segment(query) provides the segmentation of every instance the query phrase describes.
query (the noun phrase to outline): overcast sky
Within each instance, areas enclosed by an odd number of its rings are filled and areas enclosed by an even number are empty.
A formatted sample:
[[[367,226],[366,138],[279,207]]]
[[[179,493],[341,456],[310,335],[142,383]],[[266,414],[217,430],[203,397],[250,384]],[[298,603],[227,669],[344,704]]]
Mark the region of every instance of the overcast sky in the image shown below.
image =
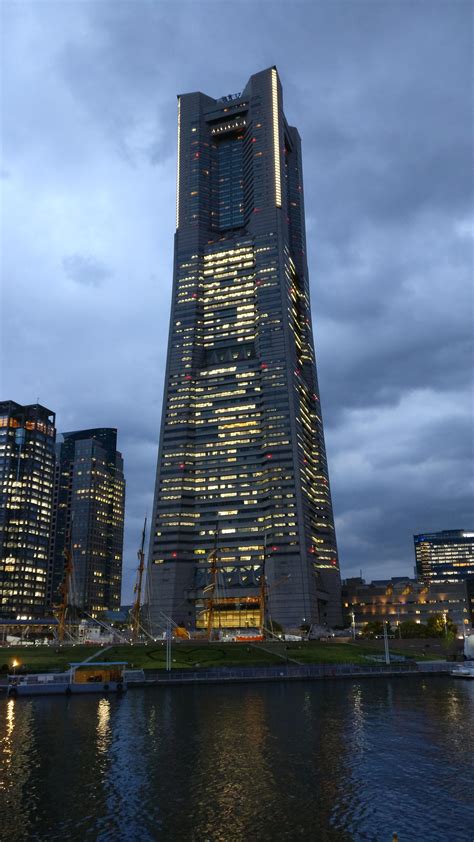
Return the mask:
[[[473,528],[471,411],[473,222],[472,141],[472,3],[461,0],[386,2],[352,0],[317,2],[118,2],[29,2],[1,0],[2,32],[2,398],[27,403],[39,401],[57,413],[58,431],[116,425],[127,477],[124,601],[130,600],[143,516],[151,512],[170,304],[175,206],[176,94],[199,89],[215,97],[242,90],[250,74],[276,64],[282,79],[286,117],[302,134],[312,306],[331,483],[343,576],[363,574],[368,579],[413,572],[413,533],[450,528]]]

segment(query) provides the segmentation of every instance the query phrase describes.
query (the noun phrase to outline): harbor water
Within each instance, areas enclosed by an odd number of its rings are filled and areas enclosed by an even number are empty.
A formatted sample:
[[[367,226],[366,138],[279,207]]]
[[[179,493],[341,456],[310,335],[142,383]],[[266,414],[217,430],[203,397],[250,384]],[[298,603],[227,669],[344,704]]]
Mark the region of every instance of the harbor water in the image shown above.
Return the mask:
[[[394,831],[402,842],[471,842],[474,838],[474,684],[446,677],[405,677],[312,682],[162,687],[131,690],[123,696],[45,697],[14,699],[0,698],[0,838],[12,842],[67,840],[100,840],[107,842],[163,840],[209,842],[252,842],[281,840],[332,841],[369,840],[391,842]]]

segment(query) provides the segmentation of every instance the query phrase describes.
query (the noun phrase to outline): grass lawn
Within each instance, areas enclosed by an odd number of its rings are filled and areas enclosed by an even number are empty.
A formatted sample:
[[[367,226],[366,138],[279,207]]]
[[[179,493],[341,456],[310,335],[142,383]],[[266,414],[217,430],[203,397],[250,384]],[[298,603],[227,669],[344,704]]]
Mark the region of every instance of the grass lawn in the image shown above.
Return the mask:
[[[288,658],[290,663],[295,661],[302,664],[340,664],[345,663],[368,664],[364,656],[377,653],[370,644],[352,643],[330,643],[315,641],[296,643],[269,641],[261,644],[205,642],[187,643],[173,643],[172,652],[173,666],[177,668],[253,666],[268,666],[282,664]],[[126,661],[132,666],[145,669],[159,669],[165,667],[165,646],[162,642],[145,645],[118,645],[106,650],[102,657],[101,650],[91,646],[39,647],[14,647],[0,648],[0,669],[6,664],[11,672],[11,663],[15,658],[28,672],[39,672],[51,670],[61,671],[67,669],[70,662],[80,662],[97,652],[96,660]],[[423,652],[402,651],[397,646],[397,652],[419,659],[423,658]]]
[[[104,651],[103,657],[100,650],[93,646],[66,646],[61,649],[57,647],[16,647],[0,648],[0,669],[4,663],[10,665],[15,658],[29,672],[67,669],[71,661],[79,662],[98,652],[96,660],[125,661],[137,668],[150,669],[165,668],[165,645],[160,642],[146,645],[118,645]],[[261,651],[246,644],[195,643],[197,644],[174,643],[172,647],[173,667],[178,668],[194,668],[197,664],[201,667],[218,666],[262,666],[282,663],[278,656]]]

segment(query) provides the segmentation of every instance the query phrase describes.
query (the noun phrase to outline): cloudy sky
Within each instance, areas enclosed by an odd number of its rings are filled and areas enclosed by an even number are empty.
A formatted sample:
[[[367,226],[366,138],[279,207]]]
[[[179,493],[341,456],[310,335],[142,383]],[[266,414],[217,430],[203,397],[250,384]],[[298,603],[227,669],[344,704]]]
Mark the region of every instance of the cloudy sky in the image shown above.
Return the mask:
[[[59,431],[98,426],[117,426],[128,485],[123,599],[130,599],[143,516],[151,511],[171,292],[175,194],[176,94],[199,89],[215,97],[241,90],[252,73],[276,63],[282,80],[287,118],[302,133],[312,304],[331,481],[343,575],[362,573],[368,578],[413,572],[413,532],[474,526],[472,507],[471,369],[473,192],[471,146],[472,4],[463,0],[385,2],[373,0],[190,2],[1,0],[2,34],[2,396],[24,403],[39,401],[56,412]]]

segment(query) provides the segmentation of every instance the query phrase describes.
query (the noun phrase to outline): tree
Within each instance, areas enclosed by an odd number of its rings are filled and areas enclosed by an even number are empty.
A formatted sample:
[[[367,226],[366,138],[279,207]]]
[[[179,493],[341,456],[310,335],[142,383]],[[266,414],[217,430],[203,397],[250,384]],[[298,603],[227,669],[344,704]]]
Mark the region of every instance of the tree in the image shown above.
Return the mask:
[[[448,615],[438,613],[430,616],[427,621],[427,628],[428,636],[433,637],[441,637],[445,636],[453,638],[457,633],[457,626]]]
[[[384,631],[384,627],[382,621],[368,621],[363,628],[362,633],[364,637],[373,638],[377,636],[383,635]]]
[[[407,621],[402,622],[400,626],[401,636],[404,638],[419,638],[427,636],[427,626],[423,624],[410,620],[405,620]]]
[[[444,618],[442,614],[437,613],[429,616],[426,623],[428,636],[433,637],[442,637],[445,633],[445,622]]]

